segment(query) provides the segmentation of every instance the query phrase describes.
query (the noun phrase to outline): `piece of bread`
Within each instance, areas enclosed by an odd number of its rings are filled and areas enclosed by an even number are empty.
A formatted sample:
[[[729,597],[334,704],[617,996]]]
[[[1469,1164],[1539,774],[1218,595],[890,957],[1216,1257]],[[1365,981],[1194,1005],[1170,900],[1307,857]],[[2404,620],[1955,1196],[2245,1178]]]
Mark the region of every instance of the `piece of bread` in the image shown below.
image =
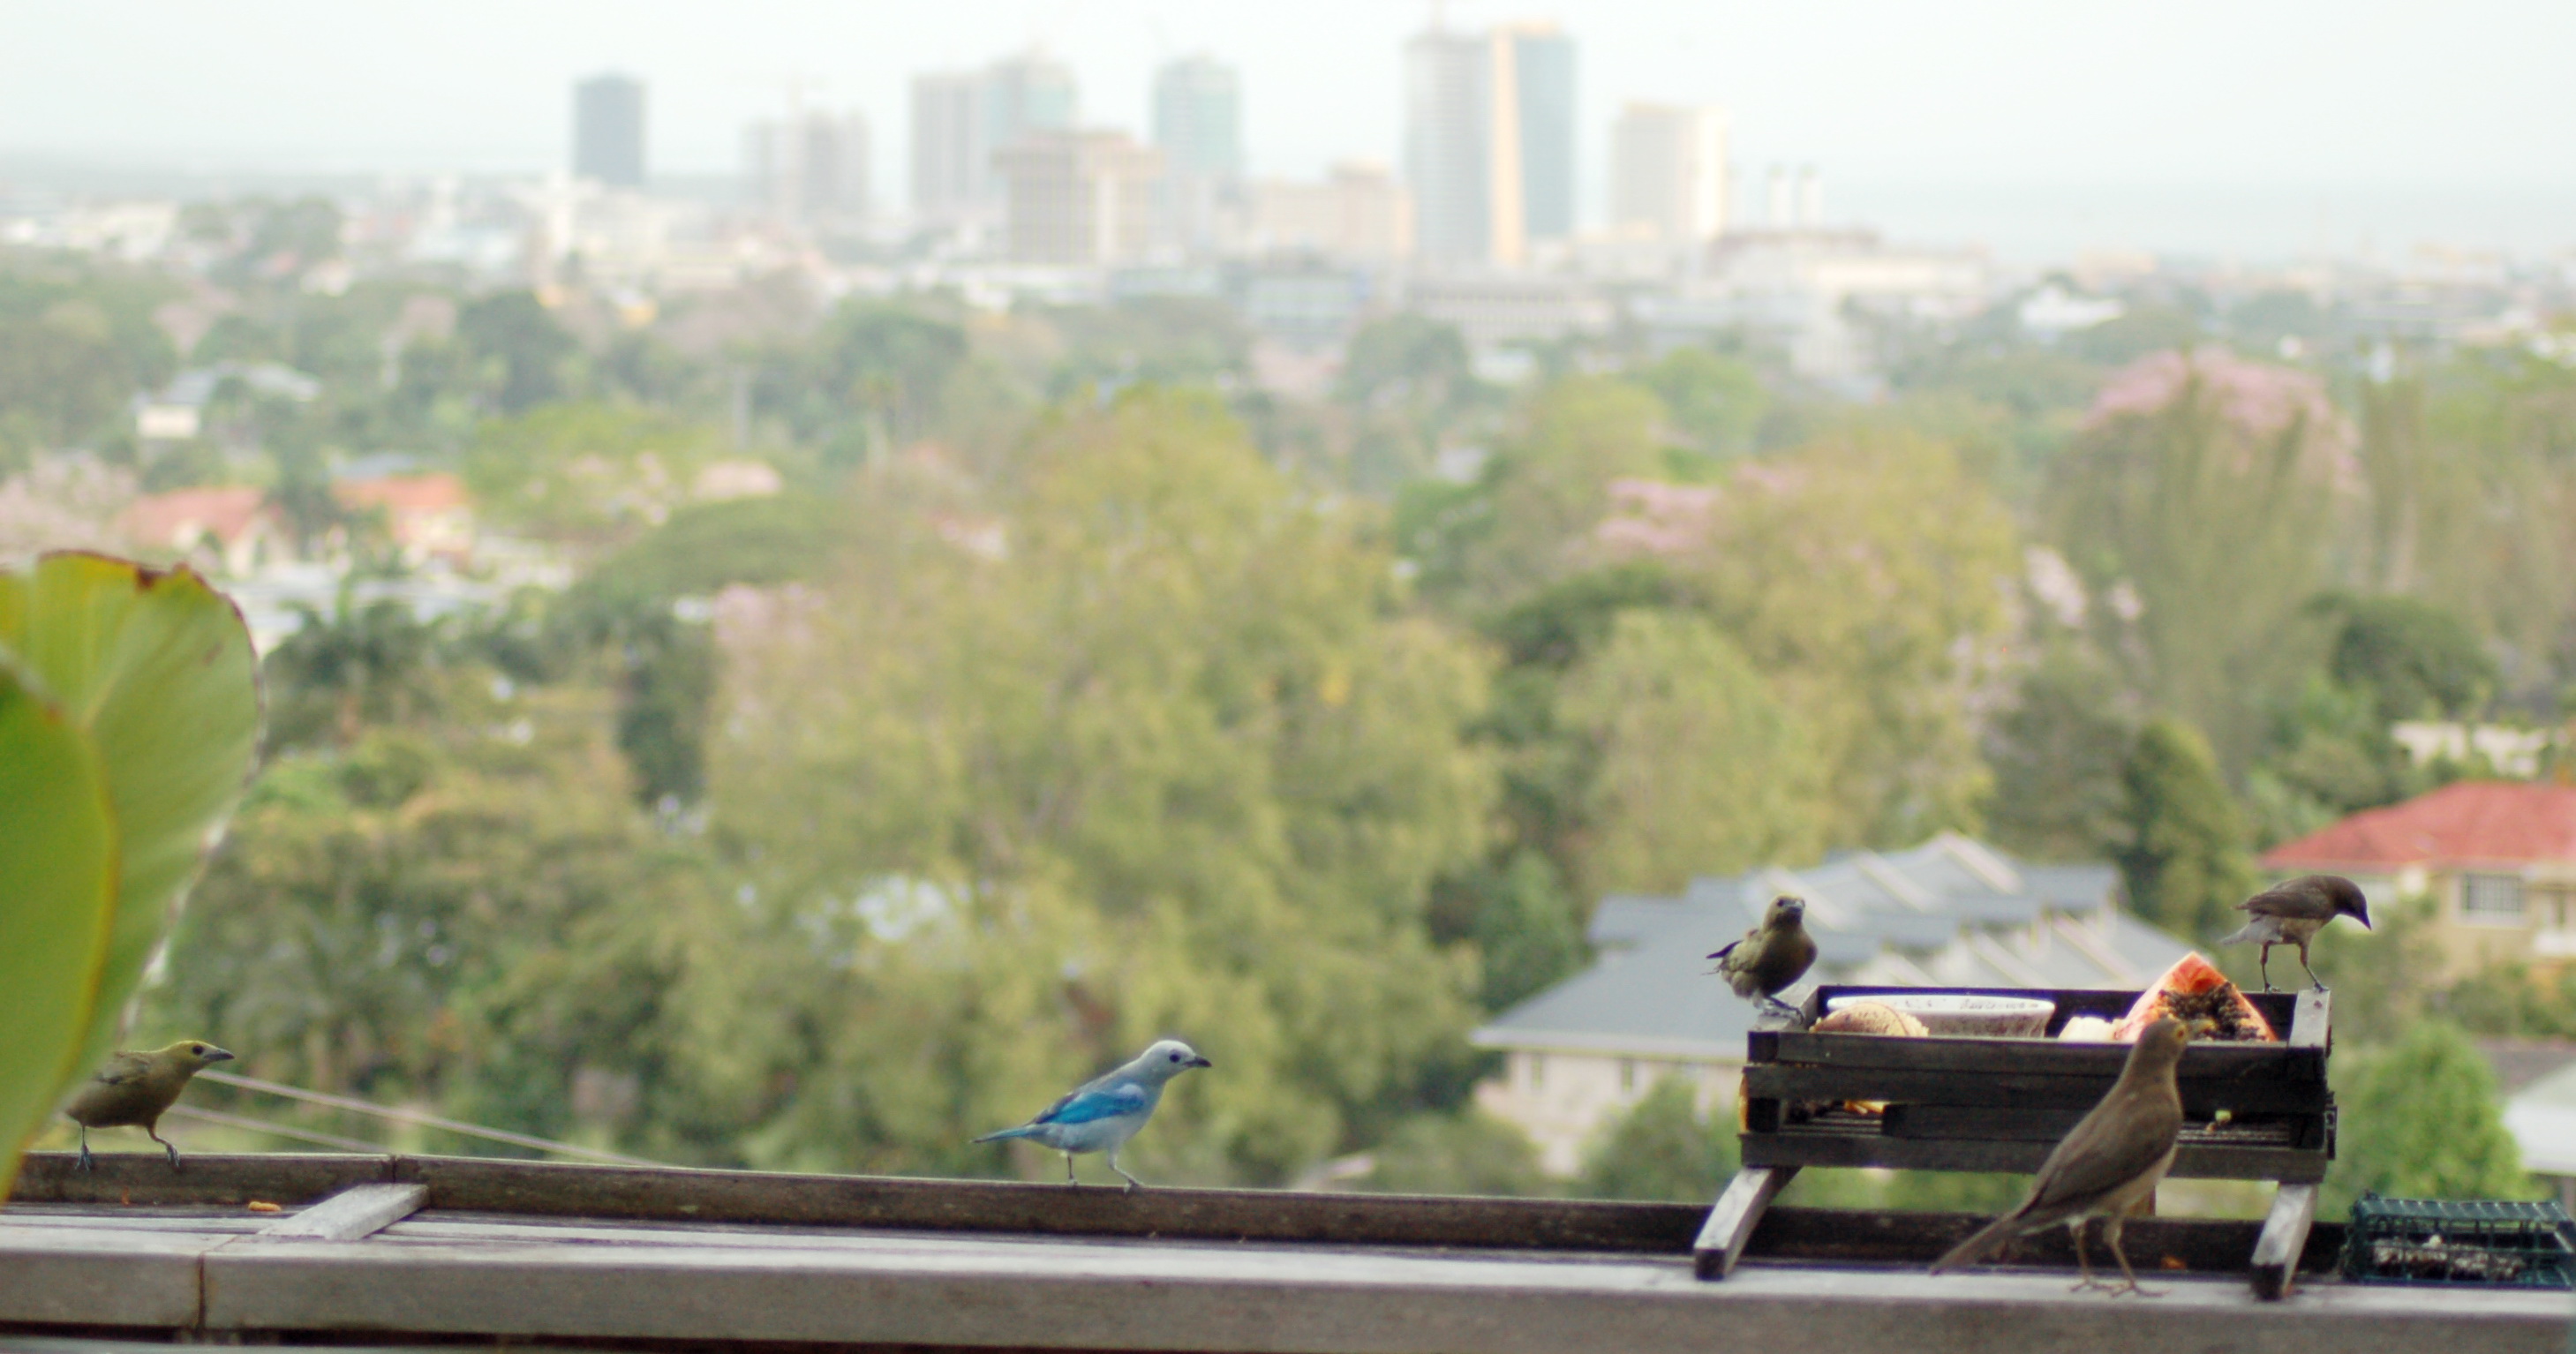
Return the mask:
[[[1928,1031],[1921,1021],[1910,1014],[1879,1002],[1861,1001],[1843,1006],[1829,1013],[1812,1027],[1812,1032],[1859,1034],[1904,1037],[1928,1037]]]

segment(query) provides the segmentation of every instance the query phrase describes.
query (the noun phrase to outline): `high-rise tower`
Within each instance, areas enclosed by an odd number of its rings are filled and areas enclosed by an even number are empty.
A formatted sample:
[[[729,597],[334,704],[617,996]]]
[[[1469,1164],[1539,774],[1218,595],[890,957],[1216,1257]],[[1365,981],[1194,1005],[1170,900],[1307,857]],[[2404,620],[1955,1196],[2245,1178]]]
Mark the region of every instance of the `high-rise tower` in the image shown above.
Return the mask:
[[[573,174],[615,187],[640,188],[645,180],[645,90],[641,80],[619,74],[603,74],[575,84]]]
[[[1202,54],[1170,62],[1157,71],[1153,99],[1153,144],[1162,153],[1161,211],[1164,237],[1188,249],[1203,250],[1214,246],[1219,204],[1235,195],[1242,173],[1240,89],[1236,70]]]
[[[1405,174],[1416,203],[1418,252],[1431,263],[1516,267],[1526,263],[1531,241],[1570,235],[1575,217],[1575,49],[1572,40],[1549,24],[1501,26],[1480,37],[1432,29],[1407,43]]]
[[[1727,229],[1728,119],[1725,109],[1711,105],[1685,106],[1631,102],[1623,110],[1611,133],[1610,224],[1614,227],[1651,227],[1656,237],[1672,245],[1706,243]]]
[[[926,220],[953,224],[970,219],[995,220],[1001,211],[1002,182],[995,165],[996,154],[1035,133],[1069,130],[1076,117],[1076,87],[1070,69],[1036,52],[1000,61],[982,71],[917,75],[912,82],[912,201],[915,212]]]

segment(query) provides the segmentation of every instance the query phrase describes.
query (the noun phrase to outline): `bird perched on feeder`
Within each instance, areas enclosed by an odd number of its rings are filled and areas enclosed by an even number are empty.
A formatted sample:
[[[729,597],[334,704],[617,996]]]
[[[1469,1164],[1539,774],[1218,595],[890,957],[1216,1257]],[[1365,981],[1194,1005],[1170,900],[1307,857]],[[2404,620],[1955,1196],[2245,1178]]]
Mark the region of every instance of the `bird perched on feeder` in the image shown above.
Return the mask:
[[[2174,1158],[2183,1116],[2176,1071],[2189,1039],[2183,1022],[2169,1016],[2158,1019],[2141,1032],[2114,1086],[2045,1159],[2024,1202],[1943,1255],[1931,1268],[1936,1273],[1981,1259],[2010,1239],[2061,1222],[2071,1230],[2082,1276],[2077,1289],[2097,1287],[2085,1248],[2085,1226],[2092,1218],[2104,1218],[2104,1235],[2122,1271],[2127,1292],[2155,1296],[2141,1288],[2121,1246],[2125,1215],[2154,1192]]]
[[[2259,960],[2266,991],[2274,990],[2268,975],[2268,952],[2276,944],[2296,945],[2302,966],[2318,991],[2326,988],[2309,965],[2309,942],[2336,916],[2351,916],[2367,929],[2372,928],[2363,891],[2351,880],[2338,875],[2309,875],[2273,886],[2236,906],[2251,915],[2247,924],[2222,940],[2222,944],[2257,942],[2261,947]]]
[[[188,1040],[150,1052],[120,1051],[75,1095],[63,1113],[81,1127],[77,1170],[94,1170],[94,1159],[85,1137],[89,1129],[136,1125],[164,1147],[173,1170],[179,1169],[179,1157],[174,1146],[157,1134],[157,1120],[173,1105],[195,1074],[211,1064],[236,1058],[234,1054],[201,1040]]]
[[[1129,1191],[1143,1186],[1118,1165],[1118,1152],[1151,1118],[1167,1081],[1185,1071],[1213,1065],[1184,1042],[1165,1039],[1152,1045],[1134,1060],[1071,1091],[1026,1124],[974,1138],[975,1143],[1025,1138],[1066,1154],[1067,1184],[1078,1184],[1073,1172],[1073,1158],[1078,1153],[1106,1152],[1109,1167],[1127,1181]]]
[[[1817,945],[1803,928],[1804,901],[1784,894],[1770,903],[1760,924],[1741,938],[1706,957],[1719,961],[1714,973],[1724,976],[1739,997],[1780,1013],[1790,1010],[1776,995],[1801,979],[1817,958]]]

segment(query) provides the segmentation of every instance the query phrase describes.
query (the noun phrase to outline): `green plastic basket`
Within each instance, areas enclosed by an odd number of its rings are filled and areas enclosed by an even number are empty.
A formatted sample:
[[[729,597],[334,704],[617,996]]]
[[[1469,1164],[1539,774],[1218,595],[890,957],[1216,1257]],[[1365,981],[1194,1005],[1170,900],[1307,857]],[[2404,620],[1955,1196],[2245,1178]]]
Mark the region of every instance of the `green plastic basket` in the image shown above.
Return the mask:
[[[2354,1204],[2341,1263],[2343,1277],[2363,1283],[2475,1285],[2559,1289],[2576,1288],[2576,1223],[2558,1203],[2389,1199],[2367,1193]]]

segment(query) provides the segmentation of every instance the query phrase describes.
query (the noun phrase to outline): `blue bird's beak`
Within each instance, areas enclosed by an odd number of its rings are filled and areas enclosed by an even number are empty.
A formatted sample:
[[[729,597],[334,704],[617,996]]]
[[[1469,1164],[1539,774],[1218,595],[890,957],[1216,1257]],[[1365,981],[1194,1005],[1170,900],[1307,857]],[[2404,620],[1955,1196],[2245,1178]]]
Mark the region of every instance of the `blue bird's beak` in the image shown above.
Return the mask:
[[[1214,1064],[1204,1056],[1195,1056],[1183,1065],[1190,1068],[1211,1068]]]

